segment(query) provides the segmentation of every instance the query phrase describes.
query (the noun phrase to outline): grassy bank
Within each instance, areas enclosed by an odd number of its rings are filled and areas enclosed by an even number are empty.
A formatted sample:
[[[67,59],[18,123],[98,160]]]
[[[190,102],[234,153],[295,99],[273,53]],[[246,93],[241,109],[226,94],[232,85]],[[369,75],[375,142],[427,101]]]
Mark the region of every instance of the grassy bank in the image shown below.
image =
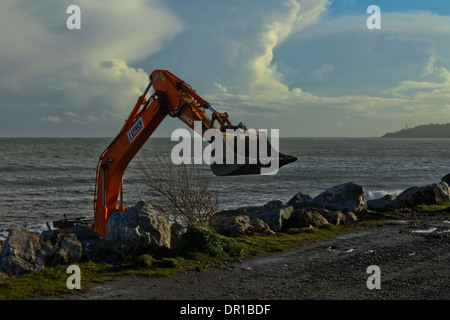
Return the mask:
[[[447,209],[450,208],[450,201],[445,202],[440,204],[430,205],[419,205],[417,208],[419,212],[431,212],[442,211]]]
[[[349,226],[335,226],[327,224],[314,228],[308,228],[292,229],[286,232],[270,236],[253,236],[233,239],[221,236],[206,228],[194,228],[182,237],[177,248],[164,258],[158,260],[149,255],[143,255],[135,258],[132,262],[118,266],[85,262],[77,264],[81,271],[81,290],[86,290],[93,284],[108,281],[114,281],[115,278],[123,276],[141,276],[145,277],[160,276],[168,276],[175,273],[199,271],[210,266],[238,261],[247,257],[261,255],[273,252],[280,252],[290,250],[302,245],[341,234],[352,232],[378,225],[381,223],[375,221],[371,222],[362,222]],[[54,269],[50,269],[9,279],[0,283],[0,300],[25,299],[79,292],[80,290],[68,290],[66,282],[70,274],[66,274],[67,266],[61,266]]]

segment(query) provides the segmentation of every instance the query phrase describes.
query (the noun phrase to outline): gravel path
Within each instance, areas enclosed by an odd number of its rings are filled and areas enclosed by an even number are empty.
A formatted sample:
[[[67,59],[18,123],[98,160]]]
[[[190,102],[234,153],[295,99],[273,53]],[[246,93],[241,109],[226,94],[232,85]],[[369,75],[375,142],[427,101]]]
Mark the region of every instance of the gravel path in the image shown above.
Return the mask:
[[[449,245],[450,227],[448,212],[428,216],[419,220],[410,218],[395,225],[388,225],[367,231],[342,235],[287,252],[272,254],[262,257],[247,259],[241,262],[210,268],[202,271],[155,278],[131,277],[120,278],[117,281],[93,285],[87,292],[48,298],[52,299],[125,300],[284,300],[322,299],[331,300],[446,300],[450,299],[449,275],[450,249]],[[373,273],[367,273],[367,268],[373,265],[379,266],[381,289],[368,289],[368,279]],[[431,228],[437,228],[432,232],[422,232]]]

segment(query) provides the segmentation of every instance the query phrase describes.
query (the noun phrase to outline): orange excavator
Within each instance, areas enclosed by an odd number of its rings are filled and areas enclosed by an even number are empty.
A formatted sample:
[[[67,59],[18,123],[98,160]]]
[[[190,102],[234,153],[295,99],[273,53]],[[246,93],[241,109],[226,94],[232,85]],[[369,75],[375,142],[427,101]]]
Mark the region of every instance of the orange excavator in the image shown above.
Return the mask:
[[[229,120],[227,113],[220,113],[214,110],[207,101],[202,98],[189,85],[167,70],[154,70],[150,76],[150,81],[144,92],[139,98],[120,132],[100,156],[97,166],[94,202],[94,220],[92,230],[102,236],[106,238],[108,218],[113,212],[127,210],[123,203],[122,178],[128,165],[143,145],[167,115],[179,119],[195,131],[203,137],[205,132],[210,129],[220,130],[223,134],[223,139],[231,142],[229,129],[247,129],[241,123],[234,127]],[[211,164],[211,169],[215,175],[234,175],[257,174],[259,169],[267,165],[267,161],[251,160],[244,156],[247,160],[243,163],[235,163],[229,164],[221,162]],[[270,144],[267,140],[268,155],[277,155],[278,168],[297,160],[297,158],[281,154],[277,150],[274,154]],[[154,93],[146,100],[146,96],[153,85]],[[193,125],[197,121],[201,121],[202,125],[200,131],[198,126]],[[237,144],[233,144],[233,153],[238,153],[235,148]],[[246,149],[248,155],[248,146],[251,142],[247,140]],[[211,112],[210,119],[206,114],[206,110]],[[213,124],[217,121],[219,129]],[[227,149],[227,143],[223,144]],[[236,141],[236,136],[232,137]]]

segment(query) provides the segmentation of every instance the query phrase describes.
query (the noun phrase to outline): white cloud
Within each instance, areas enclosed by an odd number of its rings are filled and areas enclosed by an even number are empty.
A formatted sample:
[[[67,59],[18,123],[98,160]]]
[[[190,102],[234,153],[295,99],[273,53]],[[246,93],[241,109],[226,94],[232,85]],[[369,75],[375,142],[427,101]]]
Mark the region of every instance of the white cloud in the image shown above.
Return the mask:
[[[121,1],[117,0],[75,1],[82,11],[81,30],[69,31],[65,25],[67,4],[47,0],[39,1],[3,0],[0,12],[0,29],[12,31],[0,33],[0,93],[2,110],[8,110],[8,118],[21,121],[24,113],[41,120],[58,117],[62,123],[86,124],[99,131],[90,134],[115,134],[149,80],[147,66],[165,67],[188,82],[219,111],[228,111],[233,122],[243,121],[251,128],[280,128],[281,135],[298,136],[375,136],[396,128],[395,124],[434,122],[450,117],[450,76],[450,17],[422,12],[396,13],[382,12],[382,30],[368,30],[366,25],[367,14],[328,17],[327,12],[330,0],[247,1],[215,4],[204,8],[202,19],[198,19],[198,11],[192,9],[197,4],[177,3],[168,9],[163,1],[151,0]],[[0,134],[14,121],[0,119]]]
[[[277,70],[277,66],[272,64],[274,56],[274,49],[288,38],[293,33],[298,31],[308,26],[317,22],[321,14],[325,12],[327,6],[330,2],[326,0],[312,2],[310,1],[299,1],[291,0],[282,4],[286,12],[276,15],[273,20],[264,26],[265,30],[260,37],[260,41],[262,49],[251,63],[254,74],[254,86],[263,87],[269,87],[278,90],[287,90],[286,86],[282,82],[282,76]]]
[[[318,69],[314,70],[312,74],[315,78],[319,80],[323,80],[326,76],[327,74],[333,70],[334,66],[331,64],[327,63],[323,63]]]
[[[224,85],[220,84],[216,82],[214,82],[214,86],[215,86],[221,90],[219,91],[226,93],[228,91],[228,87]]]
[[[36,1],[28,1],[4,0],[0,12],[0,48],[0,69],[4,70],[0,76],[0,94],[11,108],[26,110],[30,114],[40,112],[47,107],[28,109],[31,102],[45,97],[45,103],[49,106],[61,105],[61,114],[54,116],[45,116],[41,119],[56,122],[69,121],[70,116],[79,115],[79,122],[101,118],[120,125],[122,121],[129,113],[137,98],[148,83],[148,71],[131,65],[159,51],[182,30],[183,25],[178,18],[165,7],[164,3],[158,0],[135,0],[126,2],[119,0],[75,1],[81,10],[81,30],[67,30],[66,19],[70,16],[66,12],[67,2],[55,2],[50,0]],[[115,133],[116,127],[112,126],[110,130],[102,130],[102,134],[108,132]]]
[[[60,117],[58,116],[43,116],[41,119],[44,121],[48,122],[57,123],[61,123],[62,121]]]
[[[241,82],[239,92],[230,89],[225,93],[208,96],[210,101],[227,110],[229,114],[248,119],[248,126],[280,128],[281,135],[294,136],[377,136],[396,128],[405,122],[418,124],[450,120],[450,45],[448,41],[450,34],[450,17],[421,12],[401,13],[383,13],[382,30],[367,30],[364,15],[341,16],[332,20],[321,19],[326,9],[327,2],[288,1],[283,15],[278,13],[266,18],[267,22],[259,38],[260,43],[241,65],[250,64],[253,71],[247,84]],[[308,17],[308,23],[301,25],[302,17]],[[301,6],[307,2],[309,7]]]

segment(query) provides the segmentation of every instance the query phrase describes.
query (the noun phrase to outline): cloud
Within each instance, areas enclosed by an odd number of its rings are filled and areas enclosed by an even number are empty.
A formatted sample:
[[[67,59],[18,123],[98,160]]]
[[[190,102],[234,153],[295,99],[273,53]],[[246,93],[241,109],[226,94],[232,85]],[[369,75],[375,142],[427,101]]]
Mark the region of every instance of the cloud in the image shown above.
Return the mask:
[[[334,68],[332,64],[327,63],[323,63],[319,68],[313,71],[312,75],[316,78],[320,80],[323,80],[329,72],[331,72],[333,69]]]
[[[159,51],[182,30],[183,25],[177,16],[170,12],[162,2],[157,0],[137,0],[126,2],[118,0],[103,0],[95,1],[83,0],[73,1],[81,10],[81,30],[67,30],[66,23],[68,2],[45,0],[37,2],[4,0],[0,13],[0,30],[10,30],[0,35],[0,68],[5,71],[0,75],[0,94],[7,110],[12,110],[9,122],[17,118],[11,119],[17,113],[35,115],[44,121],[62,122],[67,121],[75,122],[73,118],[76,113],[78,123],[102,119],[103,123],[116,123],[108,130],[98,130],[97,134],[104,134],[108,132],[112,135],[128,114],[137,98],[148,83],[148,73],[152,71],[133,66],[140,61]],[[60,114],[49,116],[38,116],[49,107],[61,106]],[[0,131],[0,135],[9,126],[5,124]],[[36,127],[34,134],[39,135],[41,129]],[[66,134],[78,134],[74,132]]]
[[[42,120],[47,122],[60,123],[62,122],[61,118],[58,116],[46,116],[42,117]]]
[[[216,82],[214,82],[214,86],[215,86],[220,89],[220,91],[224,92],[225,94],[228,90],[228,87],[224,85],[220,84]]]
[[[264,26],[265,31],[260,35],[260,42],[262,49],[251,63],[254,74],[254,86],[265,87],[269,87],[281,90],[287,89],[282,82],[282,76],[277,70],[277,66],[272,63],[274,56],[274,49],[285,41],[292,33],[297,32],[311,24],[316,23],[321,14],[325,12],[327,6],[330,1],[314,1],[316,2],[306,1],[300,2],[293,0],[282,3],[285,10],[282,14],[277,14],[274,19]]]
[[[279,128],[282,136],[378,136],[407,122],[417,124],[444,121],[448,121],[450,114],[450,75],[450,45],[447,40],[450,36],[450,17],[421,12],[399,13],[383,13],[382,30],[368,30],[365,23],[366,15],[346,15],[331,19],[326,18],[327,2],[287,1],[282,10],[264,18],[266,22],[259,35],[259,45],[253,46],[254,50],[246,55],[241,64],[252,66],[248,82],[240,82],[239,91],[229,89],[226,93],[217,93],[207,96],[210,100],[233,115],[245,119],[249,127]],[[306,24],[302,17],[308,17]]]
[[[68,16],[65,12],[69,2],[4,0],[0,13],[0,29],[12,31],[0,33],[0,96],[3,115],[0,119],[0,136],[6,132],[13,135],[18,127],[36,128],[32,133],[38,135],[57,135],[63,127],[67,135],[76,135],[80,132],[91,135],[115,135],[147,83],[149,72],[156,68],[167,68],[190,84],[220,112],[227,111],[233,123],[243,122],[254,128],[279,128],[282,136],[376,136],[403,126],[438,121],[449,118],[450,17],[426,12],[387,12],[382,9],[382,30],[367,30],[365,9],[359,14],[329,14],[333,4],[325,0],[307,0],[219,2],[205,6],[206,1],[194,2],[164,2],[159,0],[111,1],[72,1],[81,7],[81,30],[67,30],[65,23]],[[52,127],[51,117],[59,117],[61,125]],[[87,133],[86,124],[93,130]],[[198,18],[201,6],[202,18]]]

